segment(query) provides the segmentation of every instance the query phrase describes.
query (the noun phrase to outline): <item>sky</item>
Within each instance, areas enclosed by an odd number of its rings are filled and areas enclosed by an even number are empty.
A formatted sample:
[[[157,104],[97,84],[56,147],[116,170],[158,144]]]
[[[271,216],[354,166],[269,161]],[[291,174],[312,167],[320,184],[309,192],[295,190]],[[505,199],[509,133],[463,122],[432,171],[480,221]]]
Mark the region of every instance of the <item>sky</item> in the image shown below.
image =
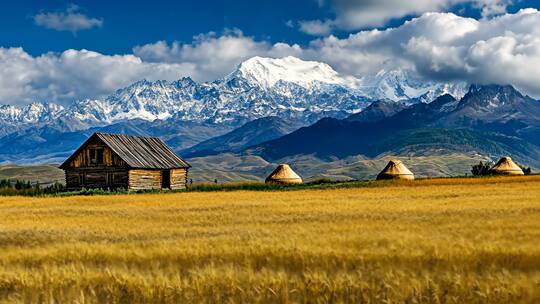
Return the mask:
[[[445,82],[462,81],[473,83],[512,84],[529,95],[540,96],[540,19],[540,1],[524,0],[348,0],[246,1],[242,0],[218,1],[55,1],[3,1],[0,5],[0,104],[24,105],[33,102],[53,102],[66,105],[78,99],[102,97],[137,80],[174,80],[188,75],[197,81],[209,81],[225,76],[244,60],[254,56],[278,57],[295,56],[302,59],[326,62],[341,74],[359,77],[376,73],[381,70],[406,69],[425,79]]]

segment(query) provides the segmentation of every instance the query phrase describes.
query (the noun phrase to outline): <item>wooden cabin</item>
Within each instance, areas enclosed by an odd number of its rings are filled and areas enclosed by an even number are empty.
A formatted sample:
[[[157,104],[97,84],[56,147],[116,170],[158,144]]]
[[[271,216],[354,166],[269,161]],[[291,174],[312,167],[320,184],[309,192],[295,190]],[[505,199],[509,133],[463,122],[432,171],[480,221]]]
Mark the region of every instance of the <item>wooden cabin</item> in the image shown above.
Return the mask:
[[[186,187],[188,171],[190,165],[181,158],[159,138],[122,135],[116,134],[94,133],[58,168],[65,170],[66,186],[68,190],[89,189],[93,188],[112,189],[122,188],[132,190],[157,189],[182,189]]]

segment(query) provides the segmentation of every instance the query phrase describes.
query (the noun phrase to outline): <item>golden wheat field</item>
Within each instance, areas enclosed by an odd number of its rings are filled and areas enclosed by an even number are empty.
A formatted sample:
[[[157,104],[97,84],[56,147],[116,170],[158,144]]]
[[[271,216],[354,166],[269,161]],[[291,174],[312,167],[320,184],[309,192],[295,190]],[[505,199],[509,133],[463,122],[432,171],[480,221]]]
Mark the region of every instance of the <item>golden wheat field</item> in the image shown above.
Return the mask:
[[[509,178],[427,180],[363,188],[261,192],[246,191],[34,198],[22,197],[0,197],[0,303],[359,303],[540,303],[540,176]]]

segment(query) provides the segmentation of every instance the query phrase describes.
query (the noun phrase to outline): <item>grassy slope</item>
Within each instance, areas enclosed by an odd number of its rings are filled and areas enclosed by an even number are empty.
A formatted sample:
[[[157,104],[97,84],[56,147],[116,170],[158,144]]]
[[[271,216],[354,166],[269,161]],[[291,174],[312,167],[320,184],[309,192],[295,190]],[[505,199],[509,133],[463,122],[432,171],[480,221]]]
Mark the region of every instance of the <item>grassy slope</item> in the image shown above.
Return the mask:
[[[336,180],[355,180],[373,179],[393,156],[384,155],[376,159],[367,159],[361,156],[355,156],[337,160],[323,160],[309,155],[292,157],[274,162],[269,162],[259,156],[249,155],[238,155],[225,153],[220,155],[189,159],[189,163],[193,166],[190,170],[189,177],[195,182],[213,182],[216,178],[219,183],[226,182],[264,181],[265,177],[281,162],[290,163],[297,172],[307,181],[311,181],[322,178]],[[461,154],[455,153],[435,156],[426,155],[403,156],[399,158],[419,177],[430,177],[463,176],[470,173],[471,165],[476,164],[481,160],[486,161],[484,157],[473,154]],[[25,166],[4,165],[0,167],[0,179],[7,178],[15,179],[20,178],[33,181],[39,180],[41,184],[49,184],[55,181],[64,182],[63,172],[55,165]]]
[[[303,302],[317,298],[321,301],[378,302],[482,303],[540,302],[540,225],[540,176],[509,178],[423,180],[410,183],[391,183],[385,187],[281,192],[223,192],[51,198],[0,198],[0,302],[36,301],[149,303],[154,302]]]
[[[195,182],[204,181],[212,181],[216,178],[220,181],[249,181],[257,180],[262,181],[281,162],[286,162],[291,164],[296,172],[308,181],[323,178],[338,180],[365,179],[373,179],[392,157],[388,156],[383,156],[377,159],[367,159],[361,156],[355,156],[337,160],[322,160],[316,157],[308,155],[287,158],[274,162],[269,162],[258,156],[241,156],[230,154],[221,154],[213,156],[188,160],[193,167],[190,171],[190,175]],[[486,160],[482,156],[471,154],[447,154],[438,156],[424,156],[420,155],[408,157],[404,155],[400,157],[409,168],[418,176],[424,177],[429,176],[462,176],[470,173],[471,165],[476,164],[481,160]]]
[[[18,179],[29,180],[33,182],[39,181],[43,185],[54,183],[55,181],[64,182],[64,174],[62,170],[58,169],[58,165],[48,164],[46,165],[27,166],[9,165],[0,165],[0,179]]]
[[[391,157],[387,155],[377,159],[369,159],[359,156],[355,156],[340,160],[323,160],[309,155],[288,158],[277,162],[269,162],[258,156],[247,155],[243,156],[226,153],[218,155],[188,160],[193,167],[190,171],[190,177],[195,182],[212,182],[216,179],[221,182],[263,181],[266,176],[275,169],[279,162],[286,162],[291,163],[295,170],[308,181],[323,178],[336,180],[373,179],[385,165]],[[471,165],[485,159],[478,155],[458,154],[448,154],[439,156],[424,156],[400,157],[417,176],[437,176],[462,175],[469,174]],[[49,184],[55,181],[64,182],[63,170],[57,169],[57,165],[22,166],[10,165],[0,165],[0,179],[8,178],[13,179],[22,179],[34,181],[38,180],[42,184]]]

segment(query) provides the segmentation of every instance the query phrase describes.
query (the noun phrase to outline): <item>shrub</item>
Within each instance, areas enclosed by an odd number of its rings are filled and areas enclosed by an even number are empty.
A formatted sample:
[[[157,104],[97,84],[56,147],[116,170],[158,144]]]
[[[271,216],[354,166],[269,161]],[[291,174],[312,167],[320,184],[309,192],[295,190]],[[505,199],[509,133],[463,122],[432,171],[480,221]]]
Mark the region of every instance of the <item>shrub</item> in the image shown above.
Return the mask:
[[[519,164],[517,165],[521,168],[525,175],[530,175],[532,173],[532,169],[529,167],[527,167]]]
[[[472,166],[471,172],[473,175],[474,176],[486,176],[491,174],[490,171],[490,170],[494,163],[488,162],[483,163],[485,162],[480,161],[479,164],[475,165]]]
[[[0,180],[0,188],[12,188],[12,185],[10,180],[8,179],[2,179],[4,180]]]

